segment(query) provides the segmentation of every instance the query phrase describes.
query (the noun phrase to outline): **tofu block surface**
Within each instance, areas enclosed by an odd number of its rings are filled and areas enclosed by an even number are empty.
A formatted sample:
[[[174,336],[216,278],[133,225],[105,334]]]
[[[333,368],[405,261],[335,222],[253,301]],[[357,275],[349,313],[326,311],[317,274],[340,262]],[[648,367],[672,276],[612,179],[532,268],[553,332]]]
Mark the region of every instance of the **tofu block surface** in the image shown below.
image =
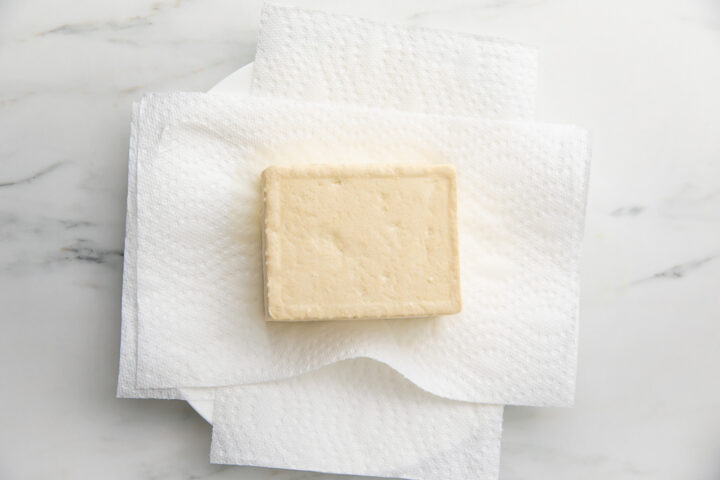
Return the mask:
[[[450,165],[331,165],[273,166],[263,171],[262,184],[264,205],[263,234],[266,311],[268,320],[283,321],[419,317],[458,313],[461,309],[457,222],[457,199],[455,169]]]

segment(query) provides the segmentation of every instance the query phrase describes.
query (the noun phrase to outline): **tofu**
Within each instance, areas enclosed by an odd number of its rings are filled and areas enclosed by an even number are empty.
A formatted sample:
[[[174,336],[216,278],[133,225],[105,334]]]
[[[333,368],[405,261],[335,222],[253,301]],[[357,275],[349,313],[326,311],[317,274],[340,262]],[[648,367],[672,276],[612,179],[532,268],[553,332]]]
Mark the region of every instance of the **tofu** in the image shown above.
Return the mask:
[[[266,318],[272,321],[346,320],[359,319],[423,317],[459,313],[461,306],[457,221],[457,194],[455,168],[450,165],[328,165],[272,166],[262,173],[263,207],[263,236]]]

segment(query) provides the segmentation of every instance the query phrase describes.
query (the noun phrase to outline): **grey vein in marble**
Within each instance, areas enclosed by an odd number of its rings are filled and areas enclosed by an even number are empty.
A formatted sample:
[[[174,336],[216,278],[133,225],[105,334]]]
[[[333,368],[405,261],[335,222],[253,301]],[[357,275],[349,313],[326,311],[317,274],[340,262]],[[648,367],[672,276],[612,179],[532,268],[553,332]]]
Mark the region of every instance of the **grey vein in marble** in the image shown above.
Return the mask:
[[[67,162],[57,162],[52,164],[29,176],[15,180],[9,181],[0,182],[0,188],[16,186],[34,182],[36,180],[54,171],[66,163]]]
[[[685,186],[662,202],[660,206],[660,212],[665,218],[680,220],[713,221],[720,221],[720,189],[715,186],[701,188],[697,186],[685,185]]]
[[[60,251],[64,252],[63,258],[70,261],[75,260],[99,264],[103,264],[123,257],[123,251],[119,249],[111,249],[95,246],[91,240],[85,239],[77,239],[73,244],[62,247]]]
[[[629,285],[635,285],[656,279],[676,279],[685,277],[689,273],[694,271],[713,260],[717,259],[720,255],[714,255],[710,256],[704,257],[698,259],[694,259],[680,264],[675,265],[669,268],[656,273],[650,276],[634,281]]]
[[[152,21],[147,17],[132,17],[123,22],[109,21],[102,23],[93,23],[89,22],[85,23],[69,24],[65,24],[55,28],[38,33],[36,36],[40,37],[57,34],[68,35],[79,35],[99,31],[115,31],[131,29],[145,26],[152,25]]]
[[[101,31],[120,31],[136,29],[136,28],[149,26],[153,24],[152,19],[160,13],[176,10],[184,4],[192,2],[192,0],[176,0],[170,5],[160,2],[155,2],[151,7],[150,13],[132,16],[119,20],[109,20],[101,22],[89,22],[67,23],[51,29],[42,31],[34,36],[41,37],[49,35],[81,35]]]
[[[645,209],[644,207],[637,205],[632,205],[634,206],[622,207],[618,208],[613,211],[609,214],[615,217],[632,216],[636,216],[642,213]]]

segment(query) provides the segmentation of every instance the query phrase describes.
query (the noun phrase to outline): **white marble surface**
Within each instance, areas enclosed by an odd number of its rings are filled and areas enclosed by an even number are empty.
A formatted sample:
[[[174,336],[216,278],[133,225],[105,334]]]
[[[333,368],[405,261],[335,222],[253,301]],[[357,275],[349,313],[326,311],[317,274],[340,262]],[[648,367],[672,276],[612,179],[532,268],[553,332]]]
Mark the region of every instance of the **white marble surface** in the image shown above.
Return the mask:
[[[577,404],[573,409],[507,408],[501,479],[720,479],[720,83],[720,4],[713,0],[593,0],[365,1],[297,0],[298,4],[377,18],[498,35],[540,47],[539,120],[577,123],[592,129],[594,149],[582,277],[581,334]],[[183,402],[115,399],[120,317],[121,262],[125,205],[127,141],[130,102],[149,90],[204,90],[252,59],[260,1],[97,1],[5,0],[0,3],[0,316],[0,478],[295,479],[349,478],[208,464],[210,427]]]

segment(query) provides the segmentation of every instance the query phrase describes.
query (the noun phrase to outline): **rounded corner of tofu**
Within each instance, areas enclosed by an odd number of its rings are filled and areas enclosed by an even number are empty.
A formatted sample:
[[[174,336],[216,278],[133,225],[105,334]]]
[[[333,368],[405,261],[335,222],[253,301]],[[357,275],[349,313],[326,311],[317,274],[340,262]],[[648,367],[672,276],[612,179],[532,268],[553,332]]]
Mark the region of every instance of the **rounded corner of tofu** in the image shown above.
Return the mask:
[[[451,314],[457,314],[462,312],[462,306],[463,308],[462,302],[459,298],[455,304],[454,304],[452,309]]]
[[[265,320],[268,321],[278,321],[283,320],[279,314],[275,311],[274,307],[268,306],[266,307],[265,316]]]
[[[456,169],[454,165],[452,164],[443,164],[438,166],[439,171],[443,174],[449,177],[453,177],[453,179],[456,175]]]
[[[261,179],[264,181],[276,171],[276,166],[272,166],[266,167],[261,173]]]
[[[266,185],[272,184],[276,184],[282,181],[282,180],[287,173],[285,167],[278,165],[271,165],[264,169],[261,174],[262,183]]]

